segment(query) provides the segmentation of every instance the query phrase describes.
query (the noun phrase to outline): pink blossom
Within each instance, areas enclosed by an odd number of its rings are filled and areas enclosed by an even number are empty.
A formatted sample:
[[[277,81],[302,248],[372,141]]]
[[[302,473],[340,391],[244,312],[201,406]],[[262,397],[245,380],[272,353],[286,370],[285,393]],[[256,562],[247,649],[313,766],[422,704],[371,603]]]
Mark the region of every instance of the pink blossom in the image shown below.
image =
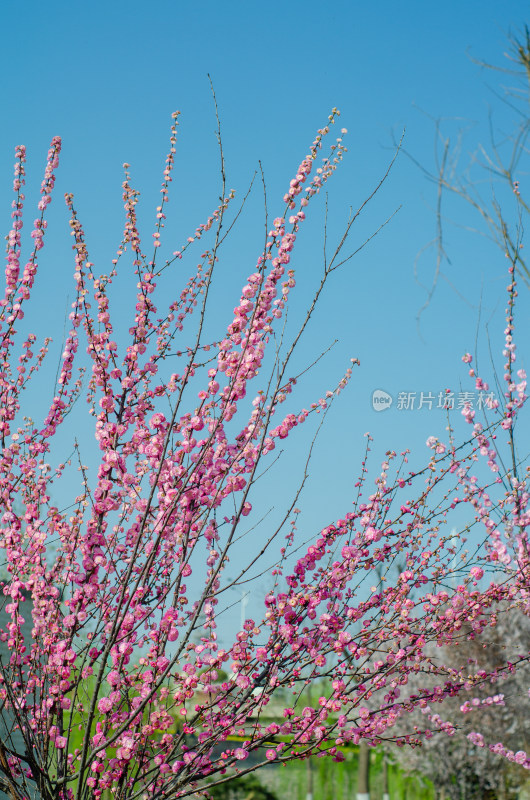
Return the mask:
[[[112,704],[111,700],[107,697],[103,697],[98,700],[98,710],[104,713],[108,713],[112,708]]]

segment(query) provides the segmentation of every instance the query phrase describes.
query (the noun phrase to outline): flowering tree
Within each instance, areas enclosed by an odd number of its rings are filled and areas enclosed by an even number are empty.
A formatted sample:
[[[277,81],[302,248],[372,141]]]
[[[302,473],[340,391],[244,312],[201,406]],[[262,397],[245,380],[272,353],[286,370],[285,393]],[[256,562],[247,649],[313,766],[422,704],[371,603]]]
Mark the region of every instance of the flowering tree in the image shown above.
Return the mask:
[[[512,609],[500,612],[494,626],[489,625],[479,637],[472,637],[464,625],[457,645],[450,648],[432,648],[432,659],[445,665],[447,677],[454,683],[455,674],[465,686],[465,692],[446,698],[440,711],[425,703],[412,714],[417,731],[424,731],[422,746],[401,753],[401,766],[429,775],[440,793],[455,800],[484,796],[489,793],[501,798],[506,797],[508,784],[515,788],[529,775],[516,766],[529,747],[527,725],[530,708],[529,686],[530,678],[528,666],[516,670],[512,667],[528,649],[530,618]],[[447,718],[453,721],[457,730],[454,736],[434,735],[431,726],[439,728]],[[408,683],[408,693],[418,688],[425,689],[428,678],[417,675]],[[397,726],[405,731],[411,728],[411,720],[402,719]],[[435,674],[432,687],[438,682]]]
[[[137,223],[137,196],[125,164],[123,240],[107,274],[96,274],[71,194],[66,195],[73,241],[75,294],[53,401],[37,421],[25,416],[24,392],[44,366],[49,340],[24,331],[24,311],[33,297],[61,144],[57,137],[51,143],[28,262],[20,263],[26,149],[17,147],[11,232],[8,237],[5,296],[1,303],[1,546],[4,552],[5,648],[0,663],[0,693],[4,732],[0,746],[1,787],[13,798],[99,798],[109,789],[116,798],[183,797],[273,760],[281,762],[319,752],[339,760],[347,743],[416,742],[416,732],[393,734],[395,721],[419,704],[467,691],[468,683],[431,660],[431,643],[450,646],[465,624],[473,637],[494,621],[499,603],[528,608],[528,494],[512,431],[526,397],[524,372],[514,374],[513,305],[516,295],[514,264],[510,266],[504,400],[490,402],[491,423],[478,423],[470,406],[463,408],[470,435],[458,445],[452,428],[445,444],[431,436],[426,467],[410,472],[407,453],[388,452],[373,486],[368,483],[368,443],[352,508],[301,544],[296,530],[298,493],[278,526],[250,545],[247,533],[258,523],[252,505],[255,484],[275,448],[310,416],[325,410],[349,381],[351,366],[336,388],[306,409],[297,399],[289,361],[330,274],[335,270],[354,216],[293,339],[281,349],[281,324],[295,281],[291,255],[309,207],[344,156],[343,130],[318,165],[318,159],[339,112],[334,110],[298,167],[238,301],[229,327],[208,341],[208,298],[234,195],[223,190],[218,208],[168,260],[160,257],[179,118],[174,115],[151,256],[146,255]],[[273,552],[269,589],[263,594],[259,619],[246,619],[230,643],[217,638],[228,589],[241,584]],[[131,258],[137,290],[128,337],[118,327],[113,292],[127,255]],[[186,284],[173,298],[156,292],[164,273],[182,260],[197,240],[210,241]],[[69,482],[70,465],[58,458],[55,445],[70,424],[80,483],[62,510],[50,500]],[[96,447],[93,465],[84,460],[74,402],[85,393]],[[468,543],[446,533],[446,525],[466,505],[477,518]],[[443,682],[400,700],[401,688],[428,664]],[[312,681],[321,692],[317,708],[303,704],[303,689]],[[272,700],[283,709],[278,719],[266,718]],[[470,375],[478,389],[489,389],[470,366]],[[82,376],[87,360],[91,371],[86,387]],[[230,556],[237,575],[226,575]]]

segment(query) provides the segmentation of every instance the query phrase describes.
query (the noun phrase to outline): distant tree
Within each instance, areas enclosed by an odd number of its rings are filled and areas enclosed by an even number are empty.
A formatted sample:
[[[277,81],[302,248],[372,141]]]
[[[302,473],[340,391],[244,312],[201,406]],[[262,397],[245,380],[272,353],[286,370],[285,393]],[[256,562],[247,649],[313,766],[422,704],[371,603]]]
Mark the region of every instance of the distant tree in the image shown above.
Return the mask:
[[[523,240],[525,225],[530,212],[530,198],[528,193],[530,114],[530,31],[526,26],[522,34],[510,36],[505,63],[502,67],[478,61],[480,67],[502,75],[506,80],[495,94],[502,102],[502,124],[498,125],[498,117],[492,112],[488,118],[489,142],[470,140],[473,134],[464,127],[454,132],[454,124],[441,120],[434,122],[435,162],[433,166],[419,162],[412,153],[405,151],[406,155],[419,167],[429,181],[436,185],[436,231],[433,240],[421,249],[416,265],[417,274],[427,292],[425,307],[429,304],[441,276],[445,274],[445,265],[453,262],[454,257],[449,240],[448,229],[455,224],[460,228],[464,225],[472,236],[485,236],[513,261],[516,272],[526,286],[530,288],[530,269]],[[419,258],[434,250],[435,254],[431,285],[420,275]]]
[[[530,618],[516,610],[505,608],[478,637],[470,629],[463,627],[458,646],[433,648],[433,662],[444,662],[448,681],[454,686],[461,685],[461,690],[449,697],[437,709],[437,702],[442,697],[437,666],[432,667],[433,678],[421,671],[408,685],[408,694],[429,696],[412,715],[401,719],[401,729],[420,733],[421,746],[400,754],[402,766],[429,776],[436,786],[440,794],[452,800],[471,800],[488,796],[505,798],[527,780],[529,774],[517,764],[523,761],[522,754],[530,748],[528,721],[530,714],[530,670],[527,664],[522,670],[516,667],[527,658],[530,639]],[[447,719],[451,721],[447,731]]]

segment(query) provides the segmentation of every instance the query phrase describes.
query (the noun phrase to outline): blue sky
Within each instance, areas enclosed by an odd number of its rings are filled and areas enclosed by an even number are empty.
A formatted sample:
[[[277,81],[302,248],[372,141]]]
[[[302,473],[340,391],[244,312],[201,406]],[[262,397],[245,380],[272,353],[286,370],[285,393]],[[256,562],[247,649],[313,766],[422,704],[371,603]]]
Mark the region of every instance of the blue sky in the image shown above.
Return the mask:
[[[166,239],[168,251],[177,247],[216,206],[219,184],[214,112],[207,74],[213,79],[221,118],[228,182],[242,197],[261,159],[266,179],[271,217],[281,212],[283,191],[332,107],[341,108],[341,124],[348,128],[349,153],[329,185],[329,242],[338,241],[351,207],[358,207],[383,174],[393,153],[393,142],[405,128],[405,149],[428,170],[434,169],[435,118],[453,138],[463,129],[462,165],[480,144],[490,145],[489,112],[494,130],[509,133],[516,123],[498,96],[511,78],[481,69],[473,59],[503,66],[508,34],[518,34],[529,20],[527,2],[474,0],[466,2],[335,2],[326,6],[313,0],[283,4],[248,2],[104,2],[43,4],[29,0],[23,14],[11,4],[2,7],[1,94],[4,122],[0,129],[1,208],[7,233],[14,145],[22,143],[28,147],[28,201],[36,198],[49,139],[57,133],[64,138],[39,299],[32,308],[31,324],[60,340],[73,270],[63,192],[74,192],[92,260],[105,270],[119,242],[122,223],[122,162],[130,162],[133,182],[142,191],[141,220],[150,236],[173,110],[182,112]],[[353,356],[362,360],[351,386],[332,410],[314,462],[314,489],[306,499],[306,508],[318,525],[347,511],[364,443],[363,432],[372,431],[377,461],[386,449],[410,446],[422,451],[428,434],[443,432],[444,421],[440,411],[398,411],[397,392],[438,392],[448,387],[458,391],[467,374],[459,357],[474,347],[480,306],[482,324],[489,319],[492,349],[501,351],[506,265],[501,253],[485,239],[447,224],[445,242],[451,259],[418,328],[417,316],[427,296],[414,277],[414,259],[435,235],[435,189],[402,152],[385,185],[352,232],[351,251],[398,207],[402,207],[382,233],[332,281],[300,352],[302,364],[337,338],[339,343],[304,383],[299,405],[307,405],[337,381]],[[247,275],[252,272],[262,244],[262,199],[255,192],[226,252],[217,323],[225,325]],[[301,238],[293,265],[297,270],[300,309],[321,269],[324,206],[321,202]],[[370,404],[374,389],[389,391],[395,399],[392,409],[377,415]],[[431,284],[435,251],[427,250],[418,262],[423,281]],[[477,223],[462,206],[449,206],[446,213],[466,227]],[[487,340],[481,332],[479,343],[487,364]],[[300,458],[300,443],[293,444],[293,463]]]

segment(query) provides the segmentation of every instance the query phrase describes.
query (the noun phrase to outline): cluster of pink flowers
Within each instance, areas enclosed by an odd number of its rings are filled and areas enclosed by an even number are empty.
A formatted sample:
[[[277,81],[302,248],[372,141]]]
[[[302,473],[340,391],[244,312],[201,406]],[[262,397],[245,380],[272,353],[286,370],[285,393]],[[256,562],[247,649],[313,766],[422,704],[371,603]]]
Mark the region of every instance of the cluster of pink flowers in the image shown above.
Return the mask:
[[[24,420],[20,393],[45,359],[49,342],[34,353],[35,334],[20,342],[15,326],[32,294],[61,144],[54,138],[48,157],[31,258],[21,277],[19,268],[25,150],[16,148],[14,223],[8,238],[5,298],[0,313],[1,542],[7,573],[3,586],[9,623],[0,635],[11,655],[0,671],[0,699],[24,741],[24,751],[13,755],[15,768],[29,787],[39,781],[52,796],[70,798],[73,787],[88,787],[96,800],[109,789],[121,796],[150,791],[162,798],[179,797],[244,765],[251,752],[261,752],[263,762],[288,760],[323,751],[340,761],[340,748],[360,741],[416,743],[418,732],[395,735],[393,729],[413,708],[422,707],[434,727],[452,736],[458,721],[444,721],[430,706],[487,682],[489,675],[458,676],[416,694],[407,693],[408,680],[426,666],[437,673],[426,649],[433,643],[452,644],[466,625],[479,637],[503,602],[528,605],[528,494],[524,476],[512,470],[502,501],[492,502],[490,482],[500,480],[494,442],[499,430],[513,437],[513,422],[527,398],[524,372],[512,381],[514,280],[512,268],[506,339],[506,403],[491,426],[477,424],[469,407],[463,412],[474,433],[460,448],[430,436],[428,465],[417,473],[408,470],[408,453],[388,452],[373,486],[368,485],[369,436],[353,505],[301,547],[295,539],[299,510],[292,505],[281,524],[252,549],[238,577],[227,578],[227,563],[255,524],[251,493],[269,454],[311,416],[324,414],[351,378],[355,358],[338,384],[306,407],[296,404],[297,377],[289,374],[291,350],[269,361],[272,336],[296,286],[293,252],[309,206],[343,158],[345,128],[316,168],[315,164],[339,113],[335,108],[300,164],[284,197],[287,213],[274,219],[263,248],[243,287],[231,321],[215,342],[205,341],[203,331],[207,299],[219,253],[219,235],[235,193],[223,195],[216,210],[172,256],[161,263],[165,211],[174,160],[178,114],[174,114],[150,261],[143,251],[136,210],[138,198],[126,163],[123,190],[125,221],[123,237],[108,274],[96,275],[71,193],[67,197],[75,261],[71,326],[62,352],[56,395],[40,421]],[[76,441],[82,490],[62,511],[49,500],[69,466],[55,460],[54,439],[83,389],[83,370],[89,368],[87,400],[99,456],[96,471],[84,464]],[[253,566],[280,541],[259,621],[248,618],[229,645],[217,637],[227,591],[249,577]],[[471,507],[485,532],[485,548],[464,556],[454,583],[455,542],[442,531],[446,518],[463,503]],[[131,257],[137,290],[128,341],[115,328],[113,291],[120,260]],[[210,232],[213,240],[177,297],[165,298],[156,288],[161,274]],[[266,719],[267,706],[288,690],[293,696],[277,723]],[[302,686],[318,679],[321,693],[315,709],[301,701]],[[31,638],[24,634],[24,616],[33,618]],[[487,480],[478,479],[475,467],[485,462]],[[57,753],[51,761],[38,761],[52,746]],[[309,320],[309,312],[293,341],[293,348]]]
[[[526,752],[522,750],[515,752],[505,747],[501,742],[489,745],[489,749],[494,753],[504,756],[510,761],[522,766],[527,769],[530,769],[530,758]],[[467,737],[472,743],[481,748],[486,747],[486,743],[482,734],[477,732],[471,732]]]

